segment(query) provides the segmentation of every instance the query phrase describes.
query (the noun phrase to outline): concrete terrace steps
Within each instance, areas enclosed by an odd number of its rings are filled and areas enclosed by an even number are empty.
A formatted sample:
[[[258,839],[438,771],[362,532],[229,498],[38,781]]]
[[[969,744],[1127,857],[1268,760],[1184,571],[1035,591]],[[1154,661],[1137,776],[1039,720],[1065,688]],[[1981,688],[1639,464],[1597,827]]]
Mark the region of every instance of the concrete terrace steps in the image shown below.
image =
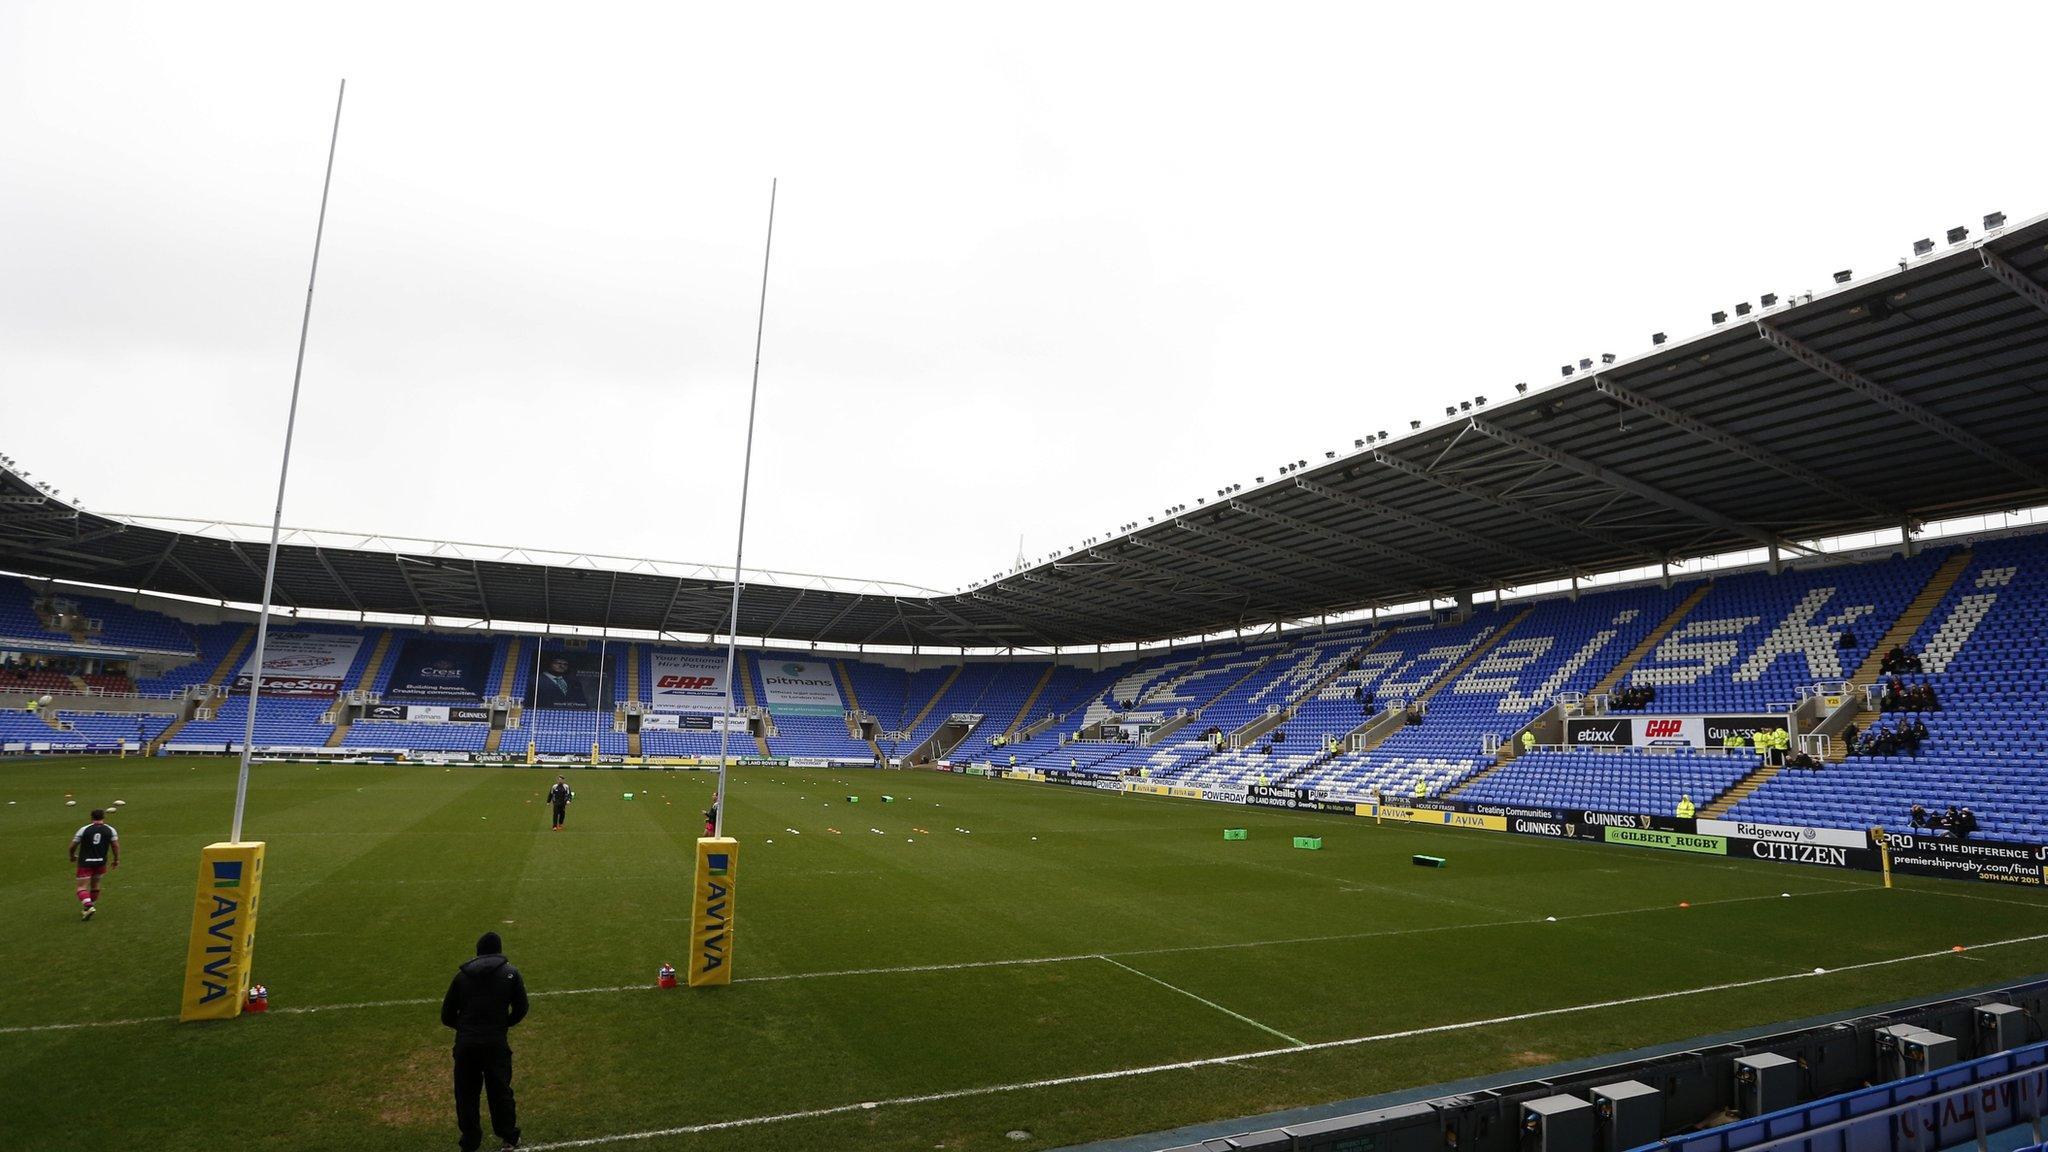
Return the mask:
[[[514,635],[509,640],[505,659],[497,689],[496,695],[510,697],[515,695],[514,686],[522,642],[521,637]],[[505,729],[494,728],[486,735],[485,752],[496,753],[500,751]]]
[[[1416,698],[1418,703],[1426,703],[1499,644],[1535,611],[1535,605],[1525,608],[1506,623],[1492,632],[1488,637],[1474,646],[1463,659],[1445,671]]]
[[[1876,683],[1882,674],[1881,666],[1885,653],[1895,646],[1901,646],[1911,639],[1940,604],[1974,560],[1974,552],[1965,549],[1948,558],[1930,577],[1926,584],[1873,648],[1850,679],[1851,683],[1862,685]]]
[[[739,655],[740,664],[737,674],[741,684],[747,707],[751,709],[759,706],[754,686],[754,679],[758,672],[758,657],[756,653],[742,651]],[[765,759],[772,755],[769,743],[766,737],[761,735],[753,735],[760,756]]]
[[[843,660],[832,660],[831,664],[849,710],[845,715],[849,738],[860,739],[850,714],[865,711],[857,693],[851,673]],[[869,739],[865,742],[878,762],[886,762],[886,758],[876,740]]]
[[[1001,734],[1008,738],[1014,738],[1019,728],[1026,726],[1037,702],[1050,683],[1058,667],[1056,663],[1048,663],[1044,671],[1018,710],[1015,716]]]
[[[353,685],[344,685],[344,693],[351,690],[365,690],[373,688],[388,661],[393,658],[392,652],[395,635],[391,629],[384,629],[380,633],[361,674]],[[326,743],[329,748],[341,748],[352,725],[344,708]]]
[[[218,687],[238,668],[242,659],[254,641],[256,629],[253,625],[245,628],[221,659],[204,683],[209,686]],[[188,721],[188,717],[182,715],[156,737],[155,744],[160,747],[175,738]]]
[[[1698,810],[1701,818],[1717,819],[1723,816],[1735,805],[1752,794],[1785,769],[1782,765],[1771,765],[1761,762],[1759,767],[1745,776],[1726,791]]]
[[[1714,588],[1714,581],[1702,580],[1696,588],[1677,606],[1640,642],[1617,663],[1614,668],[1588,691],[1588,696],[1610,692],[1646,657],[1651,653]]]
[[[927,718],[939,702],[954,685],[963,673],[965,664],[955,664],[939,687],[911,721],[907,723],[903,730],[907,733],[914,733]]]
[[[1849,680],[1852,685],[1865,686],[1877,683],[1883,676],[1881,666],[1884,656],[1892,647],[1902,645],[1913,636],[1940,605],[1974,560],[1974,551],[1964,549],[1946,560],[1939,566],[1913,600],[1879,640]],[[1851,696],[1854,707],[1846,723],[1861,727],[1872,710],[1866,706],[1866,698],[1859,692]],[[1831,738],[1824,762],[1843,763],[1850,752],[1847,741]]]

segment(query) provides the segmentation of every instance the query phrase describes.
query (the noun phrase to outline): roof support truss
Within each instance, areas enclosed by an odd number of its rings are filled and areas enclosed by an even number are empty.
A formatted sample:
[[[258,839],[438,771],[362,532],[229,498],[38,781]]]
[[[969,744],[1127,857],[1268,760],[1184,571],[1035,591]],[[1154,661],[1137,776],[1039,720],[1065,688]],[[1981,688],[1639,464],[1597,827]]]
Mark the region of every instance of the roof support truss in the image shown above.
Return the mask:
[[[1248,515],[1304,534],[1334,541],[1349,547],[1388,558],[1415,568],[1478,584],[1490,584],[1489,578],[1397,547],[1306,521],[1234,499],[1229,502],[1231,508]]]
[[[1667,558],[1665,554],[1642,544],[1581,523],[1551,510],[1523,500],[1507,498],[1470,484],[1427,469],[1382,450],[1375,450],[1372,457],[1379,463],[1411,477],[1431,483],[1476,500],[1616,549],[1623,554],[1660,562]]]
[[[2031,280],[2001,257],[1986,248],[1980,247],[1979,252],[1985,271],[2005,285],[2027,302],[2043,312],[2048,312],[2048,290]]]
[[[1312,480],[1297,478],[1294,483],[1297,488],[1353,509],[1394,520],[1407,526],[1420,529],[1469,546],[1485,549],[1514,558],[1539,570],[1550,570],[1557,567],[1556,561],[1445,523],[1404,511],[1371,499],[1342,491]],[[1472,579],[1479,579],[1468,573],[1461,573]]]
[[[1469,425],[1480,433],[1529,455],[1578,474],[1610,488],[1633,495],[1677,512],[1683,516],[1714,528],[1745,537],[1767,547],[1794,547],[1769,531],[1741,522],[1666,490],[1622,474],[1544,443],[1475,417]]]
[[[2001,449],[1938,414],[1816,351],[1802,342],[1770,325],[1759,321],[1756,328],[1762,339],[1795,360],[1854,393],[1930,430],[1969,452],[1993,463],[2037,488],[2048,489],[2048,474]]]
[[[1618,385],[1603,377],[1595,377],[1595,389],[1619,402],[1790,478],[1846,504],[1897,523],[1908,518],[1904,510],[1881,506],[1866,495],[1795,462],[1783,453],[1773,453],[1755,443]]]

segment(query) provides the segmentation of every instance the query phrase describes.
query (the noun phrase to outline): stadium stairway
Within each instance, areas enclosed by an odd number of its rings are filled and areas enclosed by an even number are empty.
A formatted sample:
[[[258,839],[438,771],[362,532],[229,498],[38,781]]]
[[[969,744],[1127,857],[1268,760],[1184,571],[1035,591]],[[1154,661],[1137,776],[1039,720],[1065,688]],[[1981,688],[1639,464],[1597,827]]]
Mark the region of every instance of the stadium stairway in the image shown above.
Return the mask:
[[[254,626],[246,626],[203,683],[209,686],[218,688],[238,669],[245,654],[253,643],[256,630]],[[155,744],[160,747],[172,741],[184,727],[191,717],[182,715],[156,736]]]
[[[1715,819],[1721,818],[1735,805],[1749,796],[1784,770],[1784,766],[1761,763],[1758,768],[1744,776],[1726,791],[1701,808],[1699,814],[1702,818]]]
[[[1021,726],[1025,726],[1037,702],[1051,681],[1058,666],[1056,663],[1048,663],[1044,671],[1034,685],[1011,721],[1002,731],[1005,738],[1013,738]]]
[[[1694,590],[1683,600],[1640,642],[1619,661],[1610,672],[1586,692],[1589,697],[1610,692],[1681,623],[1692,610],[1713,591],[1713,580],[1702,580]]]
[[[964,671],[965,664],[955,664],[932,696],[910,722],[905,726],[904,731],[915,733],[927,718],[939,701],[948,693]]]
[[[1851,678],[1851,683],[1861,685],[1875,684],[1882,674],[1881,666],[1885,655],[1892,647],[1905,645],[1928,619],[1974,560],[1975,554],[1971,550],[1963,549],[1950,556],[1930,577],[1927,583],[1873,648]]]
[[[843,660],[832,660],[832,665],[850,712],[856,713],[866,711],[861,703],[850,671]],[[871,738],[865,741],[877,761],[884,761],[885,757],[878,743]],[[853,723],[849,719],[849,736],[857,739],[860,735],[854,729]]]
[[[1425,703],[1462,675],[1494,648],[1535,610],[1533,606],[1524,609],[1503,626],[1474,647],[1465,657],[1442,673],[1416,697],[1416,702]],[[1353,737],[1364,737],[1359,751],[1372,752],[1406,726],[1405,713],[1391,713],[1382,709],[1339,741],[1340,748]],[[1360,654],[1368,654],[1395,633],[1390,631],[1384,633]],[[1316,763],[1288,775],[1287,779],[1305,775]]]
[[[741,666],[737,673],[748,708],[752,709],[759,706],[754,687],[755,678],[759,673],[757,653],[746,652],[740,655]],[[757,734],[753,736],[760,756],[765,759],[772,755],[767,737]]]
[[[1483,641],[1473,646],[1470,652],[1461,660],[1438,676],[1435,681],[1416,697],[1418,703],[1427,703],[1497,646],[1534,612],[1535,608],[1531,606],[1525,608]]]
[[[345,686],[344,692],[366,690],[378,683],[388,661],[395,659],[394,644],[395,632],[385,628],[380,633],[371,654],[355,684]],[[342,704],[335,719],[333,731],[326,743],[329,748],[342,748],[352,723],[346,706]]]
[[[1879,683],[1883,675],[1881,667],[1885,654],[1894,647],[1905,645],[1917,633],[1974,561],[1975,552],[1963,548],[1947,559],[1933,574],[1905,610],[1873,647],[1849,680],[1852,685],[1867,686]],[[1852,698],[1857,706],[1845,723],[1861,726],[1870,712],[1866,697],[1857,692]],[[1825,759],[1833,764],[1847,759],[1848,749],[1845,741],[1831,738]]]
[[[496,695],[508,697],[513,696],[516,672],[520,664],[519,657],[522,644],[521,637],[514,635],[509,638],[503,666]],[[505,730],[495,728],[486,736],[485,751],[491,753],[500,752]],[[516,706],[511,717],[519,715]]]

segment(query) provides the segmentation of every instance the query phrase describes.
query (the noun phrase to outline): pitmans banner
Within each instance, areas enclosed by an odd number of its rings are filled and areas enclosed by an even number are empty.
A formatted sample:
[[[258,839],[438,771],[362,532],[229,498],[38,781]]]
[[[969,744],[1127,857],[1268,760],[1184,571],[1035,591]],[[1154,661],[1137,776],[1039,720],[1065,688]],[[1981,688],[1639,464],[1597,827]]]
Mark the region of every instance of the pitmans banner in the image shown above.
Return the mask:
[[[491,642],[433,637],[415,637],[403,641],[385,693],[387,697],[474,702],[485,695],[495,647]]]
[[[279,631],[268,634],[263,660],[261,692],[268,696],[337,696],[364,640],[361,635],[315,632]],[[253,648],[231,686],[232,694],[247,695],[250,689]]]
[[[648,657],[652,674],[651,707],[656,712],[723,712],[726,693],[725,658],[721,654],[706,652],[653,652]]]
[[[767,703],[771,712],[793,715],[838,715],[844,708],[832,667],[826,662],[780,660],[765,656],[759,661]]]

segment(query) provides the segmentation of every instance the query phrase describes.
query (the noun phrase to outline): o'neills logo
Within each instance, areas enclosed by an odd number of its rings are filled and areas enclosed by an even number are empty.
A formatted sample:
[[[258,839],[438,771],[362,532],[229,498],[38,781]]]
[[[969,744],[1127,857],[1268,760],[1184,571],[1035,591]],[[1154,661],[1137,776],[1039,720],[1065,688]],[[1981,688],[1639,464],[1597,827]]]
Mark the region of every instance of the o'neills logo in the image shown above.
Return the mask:
[[[1751,854],[1757,858],[1776,861],[1844,867],[1848,865],[1847,849],[1807,843],[1790,843],[1782,841],[1754,841],[1751,845]]]
[[[1647,817],[1586,811],[1582,813],[1581,820],[1588,825],[1628,828],[1649,828],[1649,822]]]

